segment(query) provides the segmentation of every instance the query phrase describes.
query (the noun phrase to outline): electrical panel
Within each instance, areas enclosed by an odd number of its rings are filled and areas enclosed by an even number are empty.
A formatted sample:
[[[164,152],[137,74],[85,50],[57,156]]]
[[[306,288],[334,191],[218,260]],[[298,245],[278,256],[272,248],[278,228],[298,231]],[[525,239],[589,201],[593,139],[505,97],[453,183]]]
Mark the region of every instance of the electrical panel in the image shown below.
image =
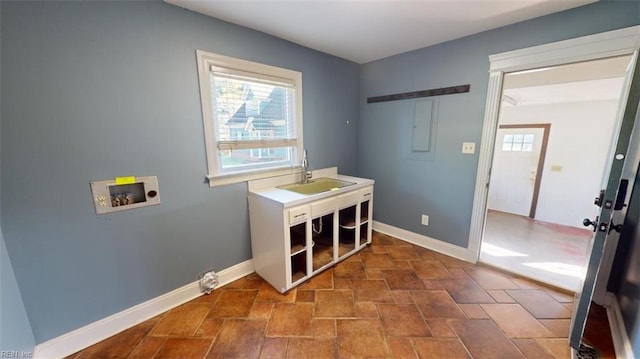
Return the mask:
[[[160,197],[157,176],[150,176],[142,177],[128,176],[126,177],[117,177],[113,179],[91,182],[91,188],[96,214],[102,214],[131,209],[160,204]]]

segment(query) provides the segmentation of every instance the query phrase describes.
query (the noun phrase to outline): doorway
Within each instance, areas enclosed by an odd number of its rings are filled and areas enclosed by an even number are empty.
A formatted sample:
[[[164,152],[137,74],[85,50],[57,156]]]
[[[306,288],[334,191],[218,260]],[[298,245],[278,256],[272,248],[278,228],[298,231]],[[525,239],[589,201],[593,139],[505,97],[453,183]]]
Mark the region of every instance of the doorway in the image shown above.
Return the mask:
[[[640,137],[633,135],[640,102],[640,64],[637,60],[640,52],[640,26],[630,27],[493,55],[489,57],[490,62],[486,109],[484,119],[475,189],[468,249],[470,260],[478,260],[485,224],[487,197],[495,136],[500,111],[504,108],[501,104],[505,74],[526,71],[532,72],[551,66],[573,63],[578,63],[624,55],[632,55],[626,70],[622,94],[617,111],[614,140],[615,146],[611,147],[606,156],[607,168],[600,187],[605,190],[596,193],[598,208],[596,218],[584,218],[584,223],[595,228],[589,246],[585,278],[577,292],[570,327],[570,346],[578,351],[581,347],[585,324],[592,301],[599,305],[612,300],[605,288],[611,272],[611,263],[617,242],[617,224],[624,211],[617,204],[623,202],[622,175],[630,171],[632,165],[627,156],[640,142]],[[586,158],[579,163],[590,163],[590,159]]]
[[[504,75],[502,98],[495,137],[484,225],[481,242],[480,261],[508,271],[574,292],[578,290],[582,279],[592,232],[581,224],[585,217],[594,218],[598,210],[593,204],[593,199],[600,189],[616,124],[616,114],[630,55],[621,56],[509,73]]]
[[[491,210],[510,213],[535,219],[535,213],[539,196],[540,186],[548,142],[550,124],[510,125],[500,124],[497,131],[494,149],[494,158],[492,166],[493,182],[490,187],[487,207]]]

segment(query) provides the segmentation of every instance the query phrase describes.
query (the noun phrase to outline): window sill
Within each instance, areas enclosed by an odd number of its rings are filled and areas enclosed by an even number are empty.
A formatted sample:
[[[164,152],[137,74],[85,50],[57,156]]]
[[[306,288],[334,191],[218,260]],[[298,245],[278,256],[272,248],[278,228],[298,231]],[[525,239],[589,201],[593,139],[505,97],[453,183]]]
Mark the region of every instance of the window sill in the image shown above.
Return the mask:
[[[296,174],[300,172],[300,167],[284,167],[286,168],[266,169],[268,170],[246,172],[221,175],[206,175],[209,183],[209,187],[218,187],[220,186],[238,183],[278,176],[292,174]]]

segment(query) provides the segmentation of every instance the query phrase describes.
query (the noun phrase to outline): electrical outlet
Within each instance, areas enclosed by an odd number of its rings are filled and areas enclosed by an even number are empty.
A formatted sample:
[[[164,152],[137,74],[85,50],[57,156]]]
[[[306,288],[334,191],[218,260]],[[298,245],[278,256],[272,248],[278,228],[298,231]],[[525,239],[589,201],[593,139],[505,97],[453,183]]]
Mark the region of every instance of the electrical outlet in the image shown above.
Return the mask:
[[[474,154],[475,152],[475,143],[473,142],[463,142],[462,149],[462,153],[465,154]]]
[[[421,216],[421,224],[425,226],[428,226],[429,224],[429,217],[430,216],[422,214],[424,215]]]

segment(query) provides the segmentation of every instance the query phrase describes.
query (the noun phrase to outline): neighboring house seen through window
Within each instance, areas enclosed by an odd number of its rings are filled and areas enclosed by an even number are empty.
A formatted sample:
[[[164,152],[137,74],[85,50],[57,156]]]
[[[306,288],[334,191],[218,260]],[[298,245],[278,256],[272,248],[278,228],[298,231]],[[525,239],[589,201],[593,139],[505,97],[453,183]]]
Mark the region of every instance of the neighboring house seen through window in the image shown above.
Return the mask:
[[[290,70],[224,56],[198,50],[197,55],[207,155],[209,181],[212,186],[238,182],[280,174],[291,173],[302,151],[302,118],[301,73]]]

